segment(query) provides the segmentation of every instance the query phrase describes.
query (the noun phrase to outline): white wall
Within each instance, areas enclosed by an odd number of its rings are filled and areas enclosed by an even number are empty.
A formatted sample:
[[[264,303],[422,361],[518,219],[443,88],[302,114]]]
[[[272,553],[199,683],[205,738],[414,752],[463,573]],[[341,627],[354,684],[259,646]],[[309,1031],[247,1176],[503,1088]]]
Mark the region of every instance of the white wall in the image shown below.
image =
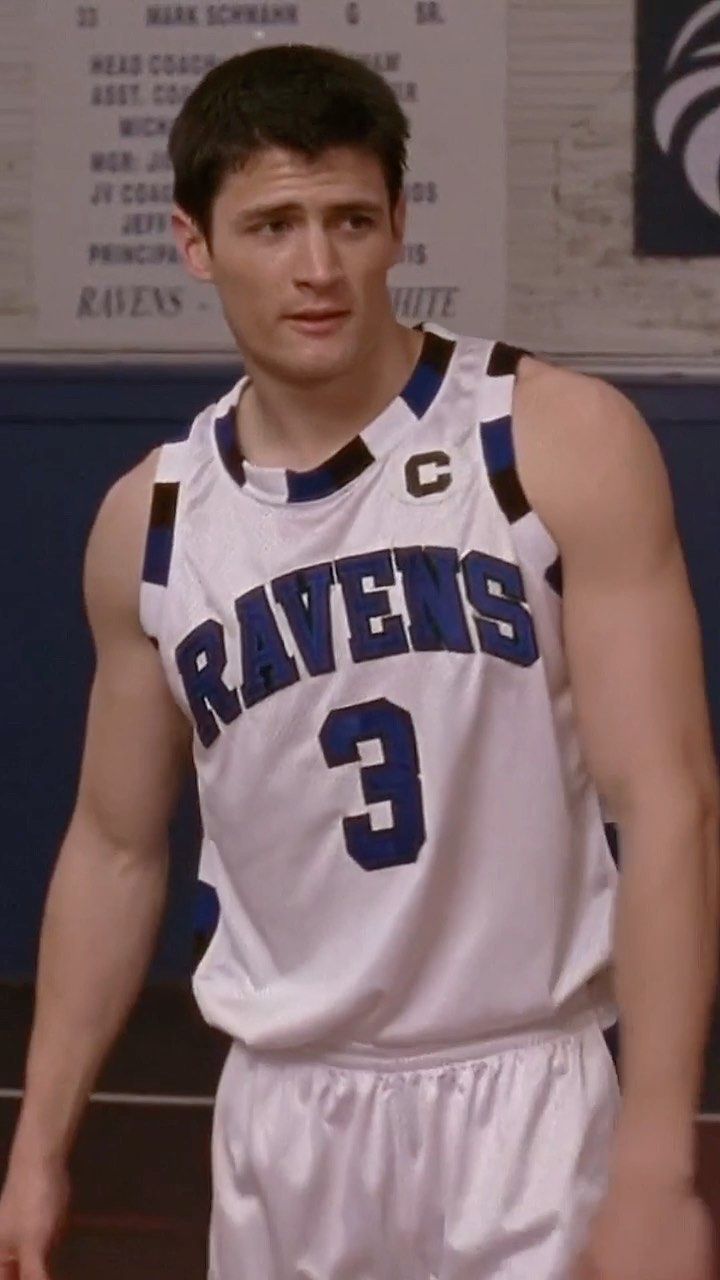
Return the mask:
[[[634,365],[660,370],[714,370],[720,355],[720,264],[714,259],[637,259],[633,258],[634,0],[509,0],[509,25],[508,332],[513,339],[538,350],[577,357],[591,355],[606,366]]]
[[[715,260],[636,260],[632,251],[633,29],[635,0],[506,0],[509,54],[505,337],[583,366],[714,373],[720,354],[720,274]],[[34,77],[32,26],[36,0],[0,0],[0,348],[6,352],[38,348],[32,274],[30,203]],[[458,138],[458,164],[462,165],[466,139]],[[446,0],[449,5],[481,3],[485,0]],[[439,68],[437,73],[451,80],[451,69]]]
[[[33,346],[34,327],[30,224],[32,165],[33,78],[32,36],[35,0],[0,0],[0,348],[20,348]]]

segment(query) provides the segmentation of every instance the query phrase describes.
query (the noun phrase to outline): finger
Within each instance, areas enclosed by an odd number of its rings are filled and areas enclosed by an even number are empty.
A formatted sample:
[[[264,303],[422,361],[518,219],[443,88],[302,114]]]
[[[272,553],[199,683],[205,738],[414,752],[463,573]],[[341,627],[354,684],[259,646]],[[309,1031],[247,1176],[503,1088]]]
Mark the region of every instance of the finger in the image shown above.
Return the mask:
[[[41,1254],[36,1250],[21,1252],[20,1258],[19,1273],[18,1280],[51,1280],[50,1274],[46,1267]]]
[[[0,1253],[0,1280],[18,1280],[18,1263],[16,1255],[5,1250]]]
[[[33,1260],[29,1264],[21,1263],[18,1280],[51,1280],[50,1274],[41,1261]]]

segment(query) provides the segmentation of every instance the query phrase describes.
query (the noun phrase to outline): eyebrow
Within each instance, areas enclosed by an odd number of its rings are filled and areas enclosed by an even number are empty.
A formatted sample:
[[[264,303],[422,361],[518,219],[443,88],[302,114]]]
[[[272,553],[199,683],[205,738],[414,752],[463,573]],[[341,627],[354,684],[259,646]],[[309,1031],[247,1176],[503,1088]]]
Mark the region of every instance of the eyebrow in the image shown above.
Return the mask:
[[[242,226],[254,222],[279,218],[302,211],[303,206],[297,202],[285,202],[280,204],[266,205],[256,205],[239,212],[232,220],[234,226]],[[339,202],[328,207],[328,212],[334,214],[363,213],[381,215],[385,210],[381,204],[365,199],[359,199]]]

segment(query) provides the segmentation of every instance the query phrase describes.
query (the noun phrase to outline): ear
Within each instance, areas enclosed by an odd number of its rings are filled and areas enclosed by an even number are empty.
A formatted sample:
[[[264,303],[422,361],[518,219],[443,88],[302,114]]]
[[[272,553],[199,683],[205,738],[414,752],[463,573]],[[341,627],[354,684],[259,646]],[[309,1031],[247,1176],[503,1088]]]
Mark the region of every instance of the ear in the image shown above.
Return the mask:
[[[213,280],[212,257],[205,237],[191,217],[177,205],[173,205],[172,214],[172,227],[179,254],[186,269],[193,278],[203,281]]]
[[[395,243],[394,266],[402,261],[407,219],[407,200],[403,191],[400,196],[396,206],[392,214],[392,222],[393,238]]]

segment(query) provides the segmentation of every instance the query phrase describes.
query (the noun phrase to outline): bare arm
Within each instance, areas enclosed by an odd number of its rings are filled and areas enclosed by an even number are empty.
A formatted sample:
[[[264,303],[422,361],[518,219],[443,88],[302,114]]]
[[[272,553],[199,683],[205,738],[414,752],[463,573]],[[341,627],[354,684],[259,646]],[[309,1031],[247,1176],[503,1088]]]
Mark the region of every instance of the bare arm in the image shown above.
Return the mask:
[[[25,1097],[11,1159],[11,1169],[64,1163],[97,1072],[133,1005],[151,958],[165,901],[168,867],[168,824],[189,759],[190,727],[170,697],[156,650],[140,629],[138,614],[140,573],[155,459],[153,454],[111,489],[102,506],[88,543],[85,568],[85,599],[96,648],[96,670],[89,703],[85,744],[76,804],[50,884],[41,934],[35,1016],[27,1064]]]
[[[614,1156],[615,1172],[632,1171],[642,1177],[692,1182],[694,1167],[694,1121],[702,1078],[703,1055],[717,973],[718,889],[718,777],[706,698],[700,631],[675,524],[671,491],[660,451],[647,425],[623,396],[598,381],[551,369],[528,378],[519,406],[520,441],[533,503],[557,541],[563,560],[563,623],[578,726],[587,763],[619,826],[621,862],[615,945],[618,1002],[620,1007],[623,1103]]]

